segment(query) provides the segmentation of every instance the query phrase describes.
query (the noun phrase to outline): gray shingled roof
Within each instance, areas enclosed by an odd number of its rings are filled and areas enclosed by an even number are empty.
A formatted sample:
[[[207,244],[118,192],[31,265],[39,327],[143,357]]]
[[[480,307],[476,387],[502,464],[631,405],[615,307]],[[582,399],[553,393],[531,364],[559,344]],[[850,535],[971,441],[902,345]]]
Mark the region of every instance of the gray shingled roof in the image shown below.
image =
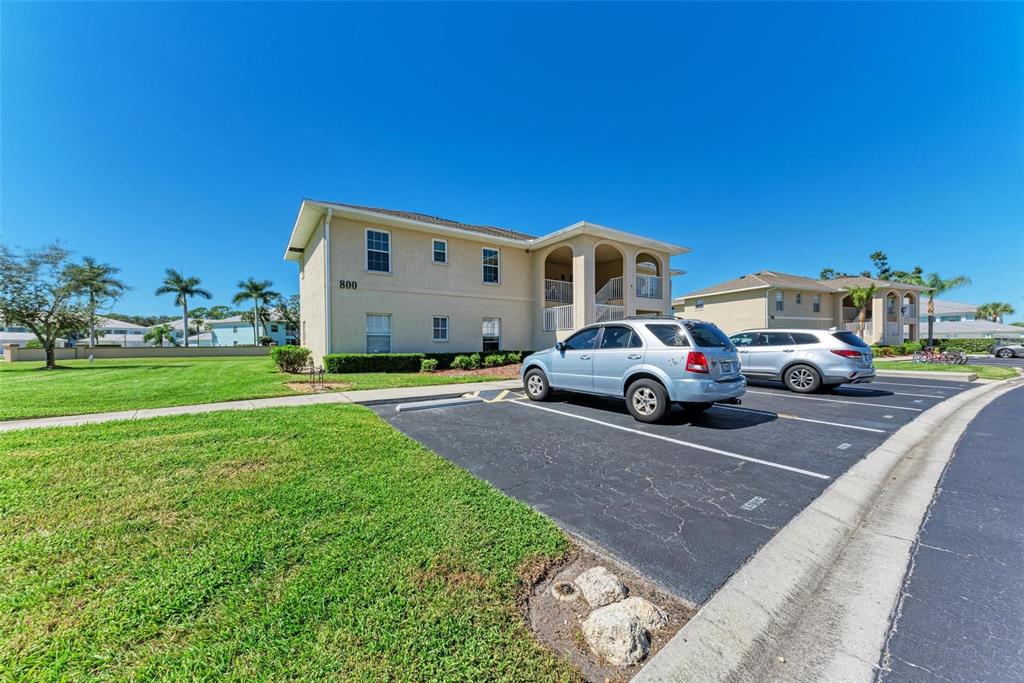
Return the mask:
[[[837,286],[837,289],[846,289],[852,287],[866,287],[874,284],[880,288],[890,287],[920,291],[926,288],[905,283],[877,279],[861,276],[837,278],[828,281]]]
[[[744,289],[760,287],[776,287],[799,288],[812,291],[834,292],[842,290],[838,287],[832,286],[830,282],[807,277],[765,270],[749,274],[684,295],[679,298],[687,298],[695,296],[721,293]]]
[[[381,208],[348,204],[337,204],[337,205],[364,211],[422,222],[515,240],[528,241],[535,239],[532,235],[508,229],[493,226],[469,224],[420,213]]]

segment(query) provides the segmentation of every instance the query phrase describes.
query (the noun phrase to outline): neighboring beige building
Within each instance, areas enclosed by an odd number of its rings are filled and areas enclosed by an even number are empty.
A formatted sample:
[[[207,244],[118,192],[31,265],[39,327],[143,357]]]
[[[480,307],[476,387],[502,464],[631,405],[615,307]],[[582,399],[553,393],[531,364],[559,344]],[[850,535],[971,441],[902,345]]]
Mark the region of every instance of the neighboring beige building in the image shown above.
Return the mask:
[[[583,221],[541,237],[491,226],[471,225],[416,213],[308,200],[302,202],[284,257],[299,264],[302,343],[317,357],[336,352],[466,352],[502,349],[537,349],[546,347],[586,324],[634,315],[671,314],[670,256],[686,253],[689,249]]]
[[[682,296],[673,301],[673,308],[677,316],[713,322],[729,335],[750,328],[803,328],[826,329],[834,327],[859,333],[858,312],[848,295],[849,288],[876,285],[876,290],[867,311],[864,338],[868,343],[896,344],[920,338],[918,306],[923,288],[907,284],[863,277],[842,278],[822,280],[770,271],[759,271]]]

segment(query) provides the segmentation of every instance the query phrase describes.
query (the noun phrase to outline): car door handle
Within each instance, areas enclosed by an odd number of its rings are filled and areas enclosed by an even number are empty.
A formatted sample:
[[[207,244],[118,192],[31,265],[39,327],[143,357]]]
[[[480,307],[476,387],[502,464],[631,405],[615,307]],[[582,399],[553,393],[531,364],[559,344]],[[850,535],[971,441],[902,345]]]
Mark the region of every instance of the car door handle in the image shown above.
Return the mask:
[[[589,360],[591,357],[591,355],[589,354],[581,354],[579,358],[582,360]]]
[[[783,349],[783,352],[786,353],[792,353],[796,351],[793,349]]]
[[[628,353],[627,358],[628,359],[636,360],[641,359],[642,356],[639,354],[629,354]]]

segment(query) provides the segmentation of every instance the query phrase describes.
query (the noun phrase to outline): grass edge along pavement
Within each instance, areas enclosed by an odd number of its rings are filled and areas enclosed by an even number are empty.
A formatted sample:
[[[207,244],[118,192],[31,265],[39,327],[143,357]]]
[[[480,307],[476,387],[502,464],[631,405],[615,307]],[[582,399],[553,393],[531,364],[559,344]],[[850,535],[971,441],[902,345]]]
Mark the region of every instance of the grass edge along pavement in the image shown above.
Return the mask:
[[[976,374],[980,379],[990,379],[995,380],[1008,379],[1019,376],[1015,368],[989,365],[947,365],[936,363],[916,363],[912,361],[896,361],[875,359],[873,363],[876,370],[893,370],[927,372],[956,373]]]
[[[285,383],[307,381],[307,376],[279,373],[268,357],[190,358],[177,357],[156,359],[97,359],[92,365],[87,361],[61,361],[59,370],[45,370],[40,363],[0,363],[0,420],[8,420],[63,416],[299,395]],[[497,380],[501,378],[497,372],[492,376],[487,374],[461,375],[418,373],[363,373],[324,375],[325,382],[344,384],[346,390],[410,387]]]
[[[205,676],[238,680],[295,678],[577,680],[578,672],[536,642],[515,605],[529,568],[565,556],[570,542],[553,523],[396,431],[365,408],[346,404],[233,413],[216,413],[0,434],[0,576],[0,670],[15,679],[156,678],[167,680]]]

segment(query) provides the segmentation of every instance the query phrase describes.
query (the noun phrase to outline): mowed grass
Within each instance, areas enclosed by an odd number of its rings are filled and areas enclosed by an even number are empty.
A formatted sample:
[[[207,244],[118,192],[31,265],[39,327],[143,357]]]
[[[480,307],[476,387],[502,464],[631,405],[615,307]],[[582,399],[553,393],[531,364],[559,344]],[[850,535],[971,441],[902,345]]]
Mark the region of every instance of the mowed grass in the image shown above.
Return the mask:
[[[981,365],[945,365],[937,363],[916,363],[912,361],[889,361],[875,359],[873,365],[879,370],[906,370],[936,372],[975,373],[982,379],[1006,379],[1019,376],[1013,367]]]
[[[567,552],[568,540],[551,522],[408,439],[361,406],[331,405],[187,416],[0,434],[0,680],[117,680],[575,680],[578,672],[536,643],[515,605],[522,572]]]
[[[306,381],[306,377],[279,373],[269,358],[260,357],[217,358],[108,359],[95,361],[91,366],[87,360],[60,362],[61,370],[44,370],[41,363],[0,363],[0,420],[107,412],[292,395],[297,393],[286,386],[287,382]],[[457,377],[416,373],[357,373],[325,376],[325,381],[345,383],[350,390],[420,386],[496,379],[486,376]]]

